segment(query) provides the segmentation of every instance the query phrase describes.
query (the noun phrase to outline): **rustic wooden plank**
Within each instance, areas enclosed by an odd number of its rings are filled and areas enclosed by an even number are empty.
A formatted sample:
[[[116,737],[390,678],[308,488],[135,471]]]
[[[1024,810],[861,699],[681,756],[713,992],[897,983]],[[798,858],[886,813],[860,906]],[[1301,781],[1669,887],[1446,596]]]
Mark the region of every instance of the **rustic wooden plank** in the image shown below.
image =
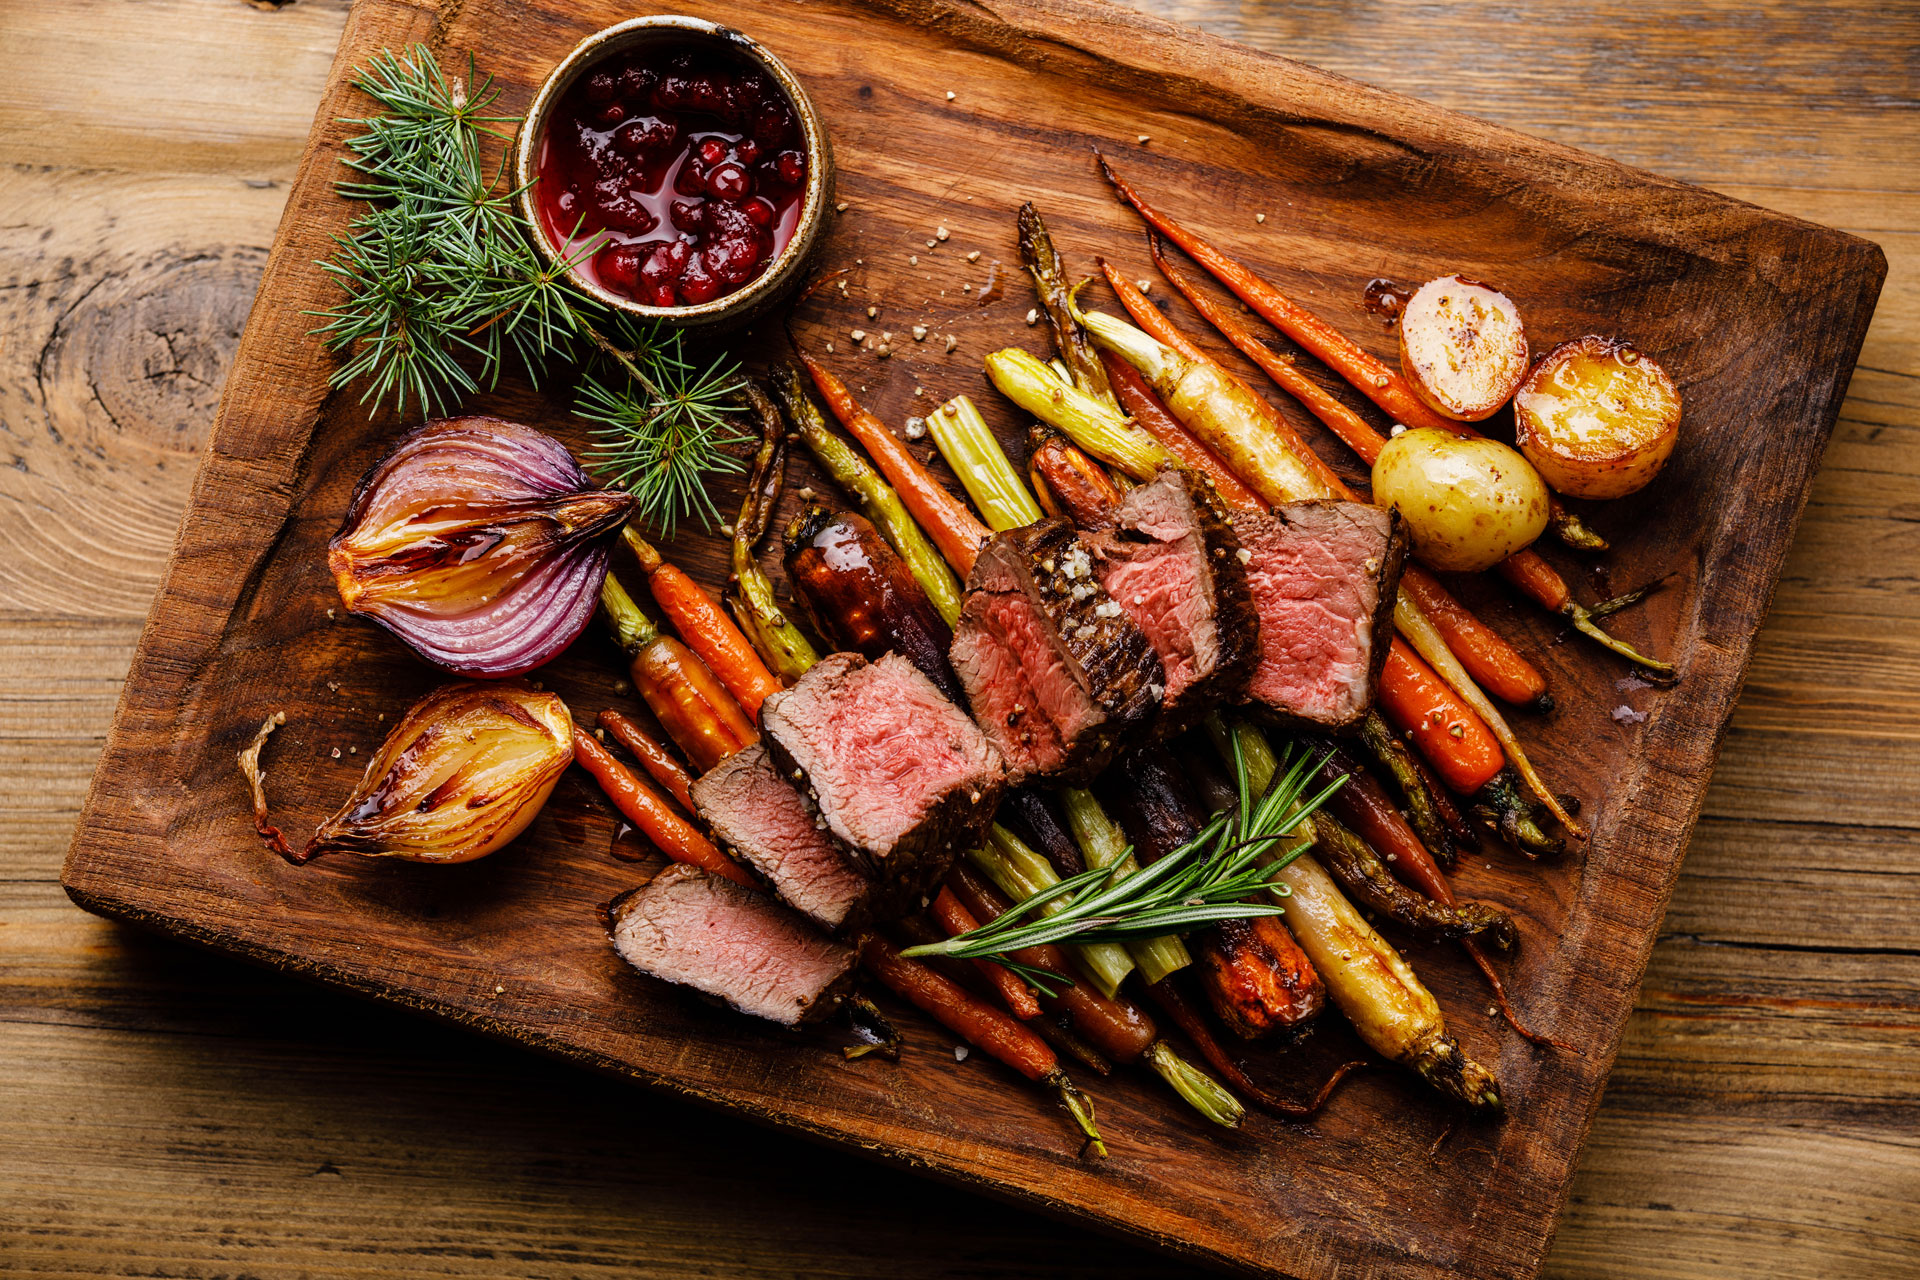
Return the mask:
[[[1433,274],[1433,220],[1446,224],[1446,264],[1498,278],[1530,299],[1538,332],[1579,332],[1622,314],[1693,392],[1693,446],[1668,472],[1662,506],[1639,502],[1615,560],[1622,572],[1678,571],[1681,582],[1645,615],[1690,673],[1638,735],[1563,713],[1557,726],[1569,784],[1593,800],[1598,832],[1585,873],[1549,871],[1522,898],[1511,874],[1465,884],[1523,910],[1538,965],[1515,985],[1583,1055],[1543,1062],[1470,1036],[1469,1048],[1496,1056],[1524,1108],[1447,1167],[1453,1199],[1475,1197],[1471,1232],[1452,1214],[1422,1221],[1380,1197],[1397,1179],[1390,1147],[1425,1140],[1395,1094],[1360,1085],[1317,1127],[1339,1145],[1206,1152],[1131,1081],[1100,1089],[1104,1111],[1182,1173],[1142,1196],[1139,1165],[1079,1166],[1035,1146],[1030,1104],[969,1075],[926,1076],[916,1056],[882,1082],[833,1058],[787,1054],[774,1064],[734,1026],[666,1031],[670,1008],[648,996],[645,1033],[631,1025],[625,986],[567,921],[608,891],[609,869],[542,835],[579,818],[564,793],[534,834],[541,874],[519,871],[510,948],[501,948],[500,865],[488,862],[446,908],[433,888],[390,890],[352,876],[235,874],[247,838],[216,781],[267,693],[296,711],[276,755],[283,810],[296,824],[340,791],[321,753],[369,732],[366,709],[419,681],[359,629],[321,623],[326,587],[310,572],[320,540],[371,449],[357,411],[325,396],[325,371],[300,311],[325,302],[325,279],[310,262],[344,214],[320,175],[342,132],[326,106],[266,279],[275,307],[255,310],[189,518],[64,877],[81,903],[426,1007],[820,1135],[831,1136],[1213,1259],[1302,1275],[1533,1275],[1676,865],[1816,454],[1829,430],[1883,265],[1873,248],[1315,74],[1192,42],[1116,10],[1046,2],[994,11],[900,0],[884,60],[848,65],[823,53],[874,38],[840,5],[755,9],[753,22],[810,80],[831,121],[856,213],[837,224],[825,258],[864,267],[854,283],[894,318],[936,317],[974,353],[1007,332],[1012,300],[961,310],[933,295],[968,272],[956,254],[974,244],[1005,254],[1005,210],[971,202],[981,148],[1001,165],[1081,142],[1033,123],[1070,94],[1079,127],[1117,151],[1140,128],[1157,139],[1132,159],[1161,187],[1202,191],[1226,245],[1315,294],[1354,287],[1355,271]],[[1117,211],[1086,175],[1027,163],[1022,193],[1043,199],[1068,250],[1116,235]],[[614,13],[515,9],[516,45],[495,55],[512,105],[578,34]],[[898,418],[922,384],[953,386],[953,360],[902,351],[902,360],[851,366],[879,411]],[[353,12],[343,60],[419,26],[421,11],[367,4]],[[941,100],[896,68],[960,60],[966,101]],[[471,3],[439,28],[453,46],[485,43],[505,16]],[[550,674],[577,705],[603,697],[611,676],[567,659]],[[492,401],[503,412],[550,422],[552,404],[512,387]],[[954,227],[953,259],[906,252],[934,221]],[[716,544],[680,541],[674,550],[695,573],[721,571]],[[1284,1185],[1301,1229],[1276,1232],[1260,1202]],[[1827,347],[1768,350],[1789,314]],[[1251,212],[1275,203],[1276,182],[1289,198],[1280,226],[1260,235]],[[860,312],[829,297],[810,310],[841,330]],[[368,920],[386,920],[379,955],[363,950]],[[1568,674],[1594,659],[1567,651],[1553,665]],[[1567,683],[1566,709],[1601,710]],[[1528,192],[1525,217],[1502,202],[1516,188]],[[1749,437],[1762,416],[1773,433],[1763,451]],[[1250,184],[1244,170],[1272,165],[1275,177]],[[1813,264],[1781,288],[1786,262]]]
[[[1415,86],[1420,94],[1522,126],[1544,127],[1538,122],[1572,103],[1579,114],[1561,119],[1554,132],[1567,140],[1707,181],[1709,184],[1759,203],[1853,229],[1878,238],[1889,250],[1894,279],[1915,280],[1898,237],[1882,231],[1911,231],[1914,205],[1902,202],[1902,193],[1886,190],[1890,171],[1883,161],[1876,168],[1870,143],[1863,143],[1856,152],[1839,119],[1818,103],[1797,112],[1795,95],[1772,97],[1759,105],[1742,104],[1740,125],[1762,118],[1778,119],[1777,132],[1805,145],[1787,157],[1791,162],[1802,163],[1809,152],[1818,155],[1818,167],[1809,165],[1793,178],[1813,186],[1739,186],[1725,175],[1752,168],[1755,155],[1773,162],[1779,150],[1742,145],[1740,151],[1722,151],[1718,141],[1731,136],[1715,114],[1715,95],[1722,90],[1714,68],[1749,57],[1749,45],[1766,43],[1755,38],[1774,29],[1770,25],[1778,7],[1764,5],[1736,40],[1728,40],[1723,27],[1701,24],[1696,30],[1712,31],[1711,51],[1687,86],[1690,96],[1686,107],[1639,108],[1631,94],[1595,77],[1572,83],[1538,80],[1526,89],[1538,95],[1530,112],[1524,96],[1515,96],[1513,116],[1482,107],[1475,99],[1487,88],[1485,76],[1461,93],[1458,80],[1448,73],[1444,59],[1435,57],[1436,48],[1463,49],[1461,31],[1484,29],[1488,15],[1479,10],[1464,10],[1460,27],[1417,25],[1435,15],[1405,6],[1386,6],[1378,20],[1365,23],[1349,21],[1345,13],[1307,5],[1307,13],[1321,19],[1286,31],[1286,50],[1338,69],[1369,77],[1372,73],[1358,63],[1347,65],[1340,60],[1364,55],[1375,62],[1397,66],[1397,44],[1417,29],[1421,39],[1409,50],[1413,58],[1434,58],[1431,80]],[[1856,1275],[1863,1266],[1875,1274],[1894,1274],[1895,1259],[1911,1256],[1911,1249],[1896,1250],[1849,1214],[1854,1202],[1845,1198],[1822,1200],[1811,1211],[1856,1225],[1868,1243],[1862,1259],[1856,1259],[1844,1240],[1831,1240],[1817,1231],[1804,1231],[1805,1220],[1794,1217],[1805,1210],[1795,1168],[1819,1163],[1824,1131],[1793,1122],[1786,1129],[1804,1146],[1796,1147],[1786,1159],[1754,1158],[1732,1144],[1721,1144],[1728,1151],[1740,1150],[1743,1157],[1680,1166],[1673,1160],[1674,1135],[1700,1122],[1697,1113],[1673,1114],[1638,1129],[1623,1139],[1628,1144],[1604,1162],[1606,1183],[1627,1192],[1659,1177],[1652,1199],[1662,1203],[1645,1213],[1627,1195],[1594,1196],[1590,1178],[1582,1180],[1556,1252],[1555,1275],[1570,1267],[1558,1259],[1579,1259],[1580,1274],[1737,1275],[1765,1265],[1771,1273],[1777,1263],[1784,1274],[1835,1274],[1821,1268],[1816,1254],[1834,1244],[1834,1268],[1851,1265]],[[1887,619],[1912,597],[1887,587],[1885,559],[1860,553],[1858,532],[1838,534],[1812,563],[1819,572],[1807,576],[1808,607],[1834,616],[1852,616],[1858,610],[1858,634],[1883,635]],[[1745,844],[1742,822],[1746,806],[1735,801],[1725,805],[1726,818],[1703,823],[1700,842],[1674,902],[1674,921],[1709,926],[1702,936],[1740,937],[1752,929],[1772,940],[1795,925],[1793,916],[1769,915],[1736,891],[1737,916],[1723,917],[1718,904],[1741,885],[1737,861],[1730,861],[1725,881],[1716,883],[1711,892],[1689,893],[1690,875],[1708,855],[1702,851],[1724,840],[1726,857],[1737,860]],[[199,64],[218,66],[222,57],[238,62],[253,56],[258,28],[248,24],[246,42],[219,34],[250,22],[241,5],[221,3],[175,6],[170,17],[176,36],[180,26],[192,21],[202,30],[182,45],[194,49]],[[124,934],[84,921],[88,928],[62,932],[54,946],[90,953],[102,972],[102,994],[110,992],[113,983],[135,981],[151,969],[157,951]],[[1858,914],[1876,917],[1873,928],[1898,943],[1898,916],[1885,907],[1884,897],[1865,888],[1854,888],[1863,878],[1842,875],[1814,886],[1814,898],[1822,910],[1808,922],[1807,939],[1831,938],[1827,913],[1842,925]],[[1875,23],[1900,17],[1891,10],[1870,18],[1856,10],[1845,21],[1825,21],[1821,39],[1799,44],[1809,57],[1826,56],[1832,66],[1847,66],[1872,57],[1877,49],[1903,46]],[[1896,356],[1915,352],[1920,329],[1912,323],[1912,288],[1890,287],[1880,306],[1880,320],[1867,342],[1867,363],[1911,372],[1920,362]],[[1611,8],[1582,7],[1582,24],[1542,19],[1533,31],[1503,29],[1502,43],[1536,39],[1542,31],[1554,41],[1604,41],[1614,14]],[[0,880],[12,877],[30,860],[43,882],[53,876],[59,850],[51,843],[32,846],[0,842]],[[1810,718],[1805,727],[1826,729],[1811,747],[1827,760],[1841,761],[1884,748],[1884,741],[1873,737],[1859,743]],[[1817,703],[1844,691],[1848,676],[1842,665],[1833,660],[1847,651],[1845,629],[1818,638],[1832,649],[1814,649],[1812,656],[1834,672],[1834,682],[1803,691]],[[69,712],[56,708],[47,713],[47,721],[69,725],[81,739],[104,730],[106,708],[93,696],[74,704]],[[243,969],[198,975],[159,1000],[196,1001],[210,990],[231,990],[242,983]],[[842,1233],[829,1241],[817,1257],[797,1269],[819,1274],[836,1265],[834,1253],[856,1252],[864,1242],[862,1223],[849,1222]],[[137,169],[149,159],[139,147],[120,146],[97,158],[75,145],[60,156],[63,163],[85,167],[119,163]],[[136,43],[97,45],[96,68],[114,66],[116,58],[145,72],[153,63],[152,49]],[[113,232],[115,250],[133,258],[168,246],[144,241],[149,224],[129,226],[124,218]],[[275,1234],[270,1203],[253,1222],[250,1238],[257,1246],[246,1255],[247,1270],[258,1270]],[[276,118],[301,119],[300,111],[311,107],[317,83],[302,87],[293,80],[261,87],[260,93],[281,93],[299,109]],[[94,242],[103,233],[88,229],[85,240],[58,235],[43,252],[59,268],[61,255],[95,252]],[[1591,1150],[1600,1153],[1610,1141],[1609,1117],[1622,1102],[1635,1096],[1617,1076]],[[75,751],[71,766],[63,763],[52,785],[71,798],[84,783],[86,752]],[[21,219],[5,216],[21,183],[38,175],[13,169],[0,193],[0,234],[8,234]],[[110,1226],[97,1237],[95,1253],[103,1266],[116,1261],[133,1237]],[[232,204],[227,183],[205,182],[198,217],[217,217]],[[351,1107],[366,1090],[351,1084],[359,1061],[338,1063],[338,1106]],[[1723,758],[1722,778],[1750,751],[1765,751],[1766,743],[1752,737],[1735,736]],[[924,1258],[928,1266],[938,1266],[938,1251],[904,1245],[892,1255],[904,1275]],[[648,1205],[677,1202],[675,1180],[669,1175],[636,1198]],[[126,1188],[127,1202],[138,1205],[164,1187],[163,1174]],[[301,990],[275,986],[263,1003],[276,1007],[325,997],[308,997]],[[1802,545],[1824,529],[1820,495],[1817,491],[1803,527]],[[1303,8],[1238,18],[1256,34]],[[1865,780],[1841,768],[1831,772],[1843,796],[1865,789]],[[219,158],[203,166],[184,150],[172,149],[168,162],[211,172],[226,160]],[[761,1190],[755,1204],[777,1205],[792,1191],[770,1182]],[[1847,423],[1843,420],[1825,474],[1830,476],[1846,450]],[[386,1029],[392,1039],[440,1034],[429,1030],[413,1032],[412,1023],[394,1021]],[[1524,85],[1526,63],[1517,55],[1503,71],[1507,84]],[[1776,602],[1776,620],[1793,606],[1796,584],[1789,578]],[[81,81],[36,82],[36,92],[50,99]],[[1725,991],[1738,996],[1745,976],[1737,969],[1718,975]],[[164,97],[145,103],[150,118],[164,132],[168,128],[161,115],[169,107]],[[1855,382],[1847,417],[1859,415],[1860,393],[1871,371],[1863,369]],[[654,1256],[677,1248],[674,1239],[643,1243],[634,1249]],[[1610,47],[1598,70],[1606,71],[1606,64],[1625,65],[1633,51]],[[67,192],[76,209],[89,208],[85,182],[77,182]],[[411,1204],[411,1187],[398,1183],[390,1191],[386,1204]],[[1237,11],[1238,7],[1189,5],[1199,16],[1216,17]],[[316,12],[317,0],[282,8],[282,16]],[[1857,847],[1842,840],[1835,847],[1835,860],[1860,856]],[[1774,781],[1793,776],[1800,759],[1780,761]],[[382,1212],[382,1198],[371,1194],[358,1211],[377,1216]],[[581,1168],[578,1176],[592,1186],[607,1176],[598,1168]],[[941,1202],[931,1193],[918,1217],[939,1215]],[[1899,836],[1886,836],[1886,857],[1898,864]],[[1914,504],[1916,495],[1911,489],[1895,490],[1897,500],[1888,505]],[[140,211],[140,203],[111,191],[123,211]],[[1613,1215],[1588,1211],[1603,1200],[1626,1211]],[[755,1150],[777,1149],[781,1139],[756,1136]],[[8,419],[4,375],[0,374],[0,423]],[[0,349],[0,367],[20,354],[15,343]],[[412,1268],[436,1265],[416,1255],[407,1256],[403,1265]],[[1884,127],[1886,121],[1849,119],[1845,126]],[[1769,661],[1764,643],[1756,659],[1755,679]],[[127,616],[139,617],[153,578]],[[298,136],[288,146],[284,166],[289,169],[298,150]],[[339,1229],[344,1241],[356,1237],[356,1227],[344,1220]],[[211,1195],[201,1204],[207,1214],[214,1214],[221,1203]],[[1728,1047],[1731,1062],[1747,1060],[1739,1044]],[[730,1233],[720,1231],[711,1237],[712,1247],[723,1248]],[[252,243],[264,243],[271,216],[261,224]],[[0,159],[13,159],[4,149],[15,135],[0,135]],[[1876,774],[1874,785],[1896,785],[1901,779]],[[87,624],[73,624],[76,641],[92,632]],[[655,1108],[672,1112],[672,1103],[645,1102],[649,1115]],[[1632,1257],[1633,1265],[1608,1266],[1608,1258]],[[1888,1180],[1904,1176],[1893,1164],[1884,1166]],[[1632,154],[1622,147],[1647,143],[1646,154]],[[770,1235],[790,1229],[786,1220],[768,1227]],[[31,795],[46,782],[36,777],[24,794]],[[1793,669],[1783,663],[1780,679],[1791,682]],[[1768,839],[1773,827],[1757,826],[1758,839]],[[118,30],[125,31],[124,10],[114,14]],[[139,1094],[127,1093],[127,1107],[137,1107]],[[549,1205],[549,1216],[566,1212],[561,1204]],[[1756,789],[1764,785],[1764,769],[1756,770]],[[403,1266],[399,1258],[390,1258],[387,1272]],[[50,826],[64,828],[70,820],[48,819]],[[1789,845],[1801,829],[1785,828]],[[1699,1150],[1712,1150],[1713,1138],[1699,1143]],[[1866,1200],[1877,1189],[1856,1187]],[[76,1071],[85,1071],[86,1060],[75,1057]],[[1530,48],[1527,57],[1543,56],[1540,47]],[[1783,723],[1792,715],[1792,707],[1782,707]],[[567,1197],[585,1203],[590,1192]],[[1665,73],[1655,66],[1648,78],[1657,78]],[[558,1089],[577,1077],[561,1076]],[[9,82],[0,81],[0,96],[5,96]],[[159,566],[149,562],[144,570],[151,575]],[[92,663],[93,651],[84,649],[85,661]],[[1745,1126],[1757,1123],[1750,1113],[1743,1121]],[[538,1151],[527,1156],[530,1162],[541,1159]],[[175,484],[184,492],[184,480],[176,476]],[[1717,800],[1709,800],[1710,812],[1718,808]],[[239,19],[229,27],[229,11]],[[224,121],[220,127],[232,128],[237,122]],[[459,1049],[448,1052],[448,1059],[457,1057]],[[297,1066],[299,1051],[288,1061]],[[0,42],[11,53],[12,41]],[[1869,593],[1877,604],[1864,604]],[[316,1081],[315,1090],[330,1086]],[[1846,1140],[1834,1133],[1836,1145]],[[130,646],[131,630],[123,631]]]

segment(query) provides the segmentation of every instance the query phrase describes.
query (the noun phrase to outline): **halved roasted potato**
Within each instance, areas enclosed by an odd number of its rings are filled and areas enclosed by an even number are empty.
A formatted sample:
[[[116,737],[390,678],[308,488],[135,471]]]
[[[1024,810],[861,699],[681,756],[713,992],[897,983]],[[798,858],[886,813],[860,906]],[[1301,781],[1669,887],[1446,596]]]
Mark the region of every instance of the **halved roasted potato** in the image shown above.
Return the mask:
[[[1514,396],[1517,445],[1551,487],[1567,495],[1584,498],[1615,498],[1640,490],[1658,474],[1675,447],[1681,418],[1680,394],[1661,366],[1623,340],[1589,335],[1554,347],[1533,369]]]
[[[1399,320],[1401,368],[1421,399],[1439,414],[1460,421],[1477,421],[1487,418],[1503,405],[1526,376],[1529,348],[1518,309],[1509,297],[1488,286],[1453,274],[1427,282],[1407,300]]]

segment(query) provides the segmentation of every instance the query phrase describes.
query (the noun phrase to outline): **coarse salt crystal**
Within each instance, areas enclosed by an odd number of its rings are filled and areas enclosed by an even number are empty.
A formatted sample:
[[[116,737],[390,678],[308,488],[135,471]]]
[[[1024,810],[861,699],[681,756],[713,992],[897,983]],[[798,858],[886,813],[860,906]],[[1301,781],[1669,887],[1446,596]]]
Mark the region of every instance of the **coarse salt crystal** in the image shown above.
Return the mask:
[[[977,262],[981,255],[979,250],[969,252],[966,256],[966,260],[970,262]]]
[[[928,333],[927,327],[923,325],[915,325],[911,331],[915,342],[924,341]]]
[[[1025,317],[1027,326],[1032,326],[1036,324],[1040,318],[1040,314],[1037,308],[1030,310]]]
[[[954,1048],[954,1057],[957,1062],[964,1062],[969,1055],[970,1050],[967,1046],[961,1045]]]
[[[1615,707],[1611,713],[1612,719],[1619,723],[1644,723],[1648,718],[1648,713],[1636,710],[1624,704]]]
[[[943,226],[939,226],[936,230],[936,240],[944,242],[949,238],[950,234],[949,230]]]
[[[1251,552],[1247,548],[1243,547],[1236,550],[1235,555],[1239,562],[1244,565],[1250,563],[1252,556]]]

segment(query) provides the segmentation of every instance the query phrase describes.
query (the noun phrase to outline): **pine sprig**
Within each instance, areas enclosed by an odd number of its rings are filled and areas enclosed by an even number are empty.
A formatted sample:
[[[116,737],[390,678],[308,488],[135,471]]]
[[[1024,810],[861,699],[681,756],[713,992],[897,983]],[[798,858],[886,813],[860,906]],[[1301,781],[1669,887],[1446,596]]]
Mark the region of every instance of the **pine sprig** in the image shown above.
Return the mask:
[[[1058,980],[1061,975],[1041,974],[1014,961],[1010,954],[1028,947],[1061,942],[1119,942],[1174,934],[1217,921],[1281,914],[1285,908],[1258,899],[1268,895],[1287,897],[1287,888],[1276,877],[1311,845],[1301,841],[1275,855],[1275,846],[1290,839],[1345,780],[1339,777],[1309,797],[1305,790],[1326,762],[1289,747],[1264,796],[1254,796],[1245,762],[1236,754],[1239,805],[1216,813],[1198,835],[1150,866],[1128,874],[1128,856],[1068,878],[1027,897],[999,918],[943,941],[908,948],[903,955],[937,955],[990,960],[1028,976]],[[1066,907],[1042,918],[1032,918],[1041,908],[1060,899]]]
[[[566,262],[549,263],[535,247],[518,211],[505,153],[490,163],[492,144],[508,145],[519,118],[496,111],[501,89],[470,62],[466,78],[446,77],[432,52],[418,44],[404,54],[383,51],[356,77],[356,84],[382,111],[350,122],[364,131],[348,141],[350,177],[338,184],[342,194],[367,204],[324,267],[345,295],[333,309],[315,313],[318,334],[343,358],[332,379],[335,387],[364,382],[362,402],[425,414],[448,412],[469,395],[495,386],[504,369],[519,368],[536,386],[556,361],[579,371],[575,414],[597,424],[596,462],[638,497],[641,516],[669,532],[677,520],[695,512],[710,526],[720,518],[704,487],[708,477],[741,467],[725,450],[746,439],[732,423],[743,384],[736,364],[723,357],[698,370],[687,360],[680,333],[659,324],[640,326],[571,286],[566,274],[604,246],[604,237],[572,237]]]

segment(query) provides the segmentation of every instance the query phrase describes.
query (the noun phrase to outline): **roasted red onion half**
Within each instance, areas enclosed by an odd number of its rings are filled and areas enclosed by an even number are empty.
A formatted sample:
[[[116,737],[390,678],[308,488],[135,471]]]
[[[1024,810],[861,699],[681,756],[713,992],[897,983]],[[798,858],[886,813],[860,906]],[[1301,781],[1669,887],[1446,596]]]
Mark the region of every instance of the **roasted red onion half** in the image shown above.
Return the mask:
[[[361,480],[340,530],[329,544],[329,565],[348,611],[373,618],[433,664],[464,674],[492,678],[524,673],[550,660],[569,645],[591,619],[607,568],[611,540],[633,511],[634,499],[627,492],[597,490],[563,444],[531,428],[494,417],[472,416],[431,421],[407,435]]]

